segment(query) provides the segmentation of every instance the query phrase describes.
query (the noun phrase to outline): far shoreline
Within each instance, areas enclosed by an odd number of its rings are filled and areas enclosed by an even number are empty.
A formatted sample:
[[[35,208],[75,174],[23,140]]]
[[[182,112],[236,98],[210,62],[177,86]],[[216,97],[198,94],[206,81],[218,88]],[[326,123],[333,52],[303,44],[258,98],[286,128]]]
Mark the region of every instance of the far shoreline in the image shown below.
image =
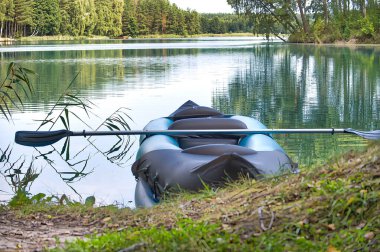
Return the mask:
[[[262,38],[266,38],[265,34],[239,33],[226,33],[222,34],[203,34],[187,35],[165,34],[163,35],[159,34],[143,35],[135,37],[122,36],[113,38],[105,36],[70,36],[66,35],[48,36],[38,36],[15,38],[0,38],[0,44],[11,44],[17,42],[31,42],[54,41],[66,41],[101,40],[119,40],[142,39],[182,39],[201,38],[214,37],[212,38],[235,37],[243,37]],[[356,39],[352,39],[348,41],[336,41],[332,43],[301,43],[291,42],[285,41],[284,43],[292,44],[307,45],[336,46],[346,46],[350,47],[361,46],[380,46],[380,44],[372,43],[359,43]],[[274,34],[271,34],[270,39],[277,38]],[[286,38],[289,36],[285,34],[281,34]]]

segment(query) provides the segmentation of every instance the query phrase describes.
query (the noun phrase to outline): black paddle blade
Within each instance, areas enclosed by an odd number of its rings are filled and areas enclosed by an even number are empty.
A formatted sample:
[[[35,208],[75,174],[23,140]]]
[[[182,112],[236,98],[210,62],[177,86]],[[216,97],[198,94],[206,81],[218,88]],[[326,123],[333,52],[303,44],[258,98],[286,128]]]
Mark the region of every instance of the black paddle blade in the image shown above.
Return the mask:
[[[53,144],[58,141],[65,137],[71,136],[73,132],[66,130],[59,130],[57,131],[20,131],[16,132],[15,137],[15,142],[18,144],[26,146],[37,147],[45,146]]]
[[[357,135],[366,139],[373,140],[380,140],[380,130],[370,131],[360,131],[349,128],[344,130],[345,132]]]

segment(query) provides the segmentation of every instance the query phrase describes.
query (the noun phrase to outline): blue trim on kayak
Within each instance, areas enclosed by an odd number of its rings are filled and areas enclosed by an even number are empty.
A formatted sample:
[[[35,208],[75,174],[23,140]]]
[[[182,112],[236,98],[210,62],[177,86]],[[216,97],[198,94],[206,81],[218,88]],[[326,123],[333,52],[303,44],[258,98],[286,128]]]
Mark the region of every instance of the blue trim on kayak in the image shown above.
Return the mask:
[[[178,142],[172,137],[164,135],[155,135],[147,138],[142,142],[136,155],[136,160],[140,159],[143,155],[147,153],[155,150],[166,149],[182,150],[179,146]]]
[[[144,130],[168,130],[169,127],[174,121],[168,118],[159,118],[149,122],[143,129]],[[147,137],[147,135],[140,135],[140,145]]]

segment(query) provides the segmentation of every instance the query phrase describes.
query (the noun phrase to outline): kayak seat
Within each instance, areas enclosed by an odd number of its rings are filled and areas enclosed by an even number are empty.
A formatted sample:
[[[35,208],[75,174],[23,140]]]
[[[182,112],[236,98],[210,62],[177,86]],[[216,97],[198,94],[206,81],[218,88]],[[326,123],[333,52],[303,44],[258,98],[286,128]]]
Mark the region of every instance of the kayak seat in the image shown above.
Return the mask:
[[[188,118],[195,118],[214,117],[222,117],[223,115],[222,113],[212,108],[201,106],[200,106],[189,100],[178,109],[169,116],[168,118],[174,121],[175,121]]]
[[[239,139],[229,138],[218,138],[194,137],[190,136],[182,137],[178,137],[178,143],[180,148],[184,150],[195,147],[200,146],[211,145],[215,144],[228,145],[237,145],[239,141]]]
[[[252,155],[257,153],[257,152],[251,149],[244,147],[242,147],[237,145],[215,144],[211,144],[209,145],[197,146],[183,150],[182,153],[185,153],[199,155],[208,155],[219,156],[227,154],[248,155]]]
[[[246,124],[238,120],[227,118],[192,118],[190,119],[181,119],[176,121],[168,127],[169,130],[202,130],[225,129],[247,129]],[[239,141],[244,135],[238,134],[234,135],[210,134],[205,135],[183,135],[175,136],[179,144],[179,148],[186,149],[198,146],[213,144],[220,144],[237,145]]]

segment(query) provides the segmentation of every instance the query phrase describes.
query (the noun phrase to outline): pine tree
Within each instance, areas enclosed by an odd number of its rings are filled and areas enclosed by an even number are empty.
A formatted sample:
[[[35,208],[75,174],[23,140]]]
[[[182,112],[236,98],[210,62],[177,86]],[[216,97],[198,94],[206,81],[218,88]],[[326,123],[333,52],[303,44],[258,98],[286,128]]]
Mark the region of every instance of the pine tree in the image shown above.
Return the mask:
[[[61,17],[59,8],[59,4],[58,0],[34,0],[34,18],[35,22],[34,24],[35,28],[39,33],[41,35],[54,35],[59,34],[59,32],[61,21]]]
[[[60,34],[64,35],[68,35],[72,33],[69,32],[72,30],[71,21],[70,11],[71,7],[71,0],[61,0],[59,1],[60,15],[61,19],[60,28]]]
[[[118,36],[122,34],[122,16],[124,5],[123,0],[96,0],[95,2],[96,6],[97,20],[95,27],[96,34],[101,35],[114,36]]]
[[[135,0],[125,0],[124,5],[124,9],[122,19],[122,34],[126,36],[129,36],[134,37],[138,35],[138,26],[136,16],[136,4]]]
[[[6,14],[7,2],[6,0],[2,0],[0,3],[0,38],[2,37],[3,33],[4,23],[5,25]]]
[[[33,17],[33,0],[18,0],[14,2],[15,6],[14,10],[14,17],[13,30],[12,32],[14,36],[22,36],[26,35],[26,29],[34,24]]]
[[[69,28],[68,33],[75,36],[92,35],[96,21],[96,13],[94,0],[74,0],[67,3],[69,8],[67,12],[70,25],[66,28]]]

